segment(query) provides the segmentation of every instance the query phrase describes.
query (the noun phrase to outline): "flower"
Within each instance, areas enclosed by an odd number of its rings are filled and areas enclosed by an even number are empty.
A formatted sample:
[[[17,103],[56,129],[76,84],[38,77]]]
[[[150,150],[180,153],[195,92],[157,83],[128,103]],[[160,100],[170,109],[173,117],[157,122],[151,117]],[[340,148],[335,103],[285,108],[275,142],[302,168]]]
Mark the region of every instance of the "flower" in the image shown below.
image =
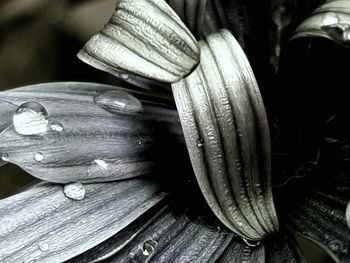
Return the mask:
[[[294,239],[293,232],[320,245],[338,262],[349,261],[350,245],[349,217],[350,183],[347,163],[349,151],[348,132],[339,130],[346,117],[342,100],[346,79],[337,60],[346,53],[343,46],[347,46],[347,4],[342,1],[329,1],[317,9],[304,23],[300,22],[316,7],[314,2],[298,12],[299,4],[274,3],[271,13],[266,3],[250,3],[198,1],[162,1],[158,0],[136,1],[120,0],[110,23],[83,48],[78,56],[86,62],[151,91],[142,91],[91,83],[51,83],[24,87],[0,93],[0,150],[3,162],[13,162],[41,180],[13,196],[0,200],[0,259],[5,262],[96,262],[104,260],[115,262],[289,262],[305,260]],[[272,186],[270,175],[271,146],[267,119],[259,90],[248,61],[240,47],[247,53],[260,85],[269,116],[273,151]],[[325,46],[338,53],[325,54],[317,49]],[[178,111],[169,92],[167,83],[171,83]],[[338,94],[329,96],[329,87],[337,87]],[[294,28],[296,32],[292,43],[286,43]],[[188,151],[195,176],[190,168],[185,145]],[[325,102],[331,106],[324,109]]]

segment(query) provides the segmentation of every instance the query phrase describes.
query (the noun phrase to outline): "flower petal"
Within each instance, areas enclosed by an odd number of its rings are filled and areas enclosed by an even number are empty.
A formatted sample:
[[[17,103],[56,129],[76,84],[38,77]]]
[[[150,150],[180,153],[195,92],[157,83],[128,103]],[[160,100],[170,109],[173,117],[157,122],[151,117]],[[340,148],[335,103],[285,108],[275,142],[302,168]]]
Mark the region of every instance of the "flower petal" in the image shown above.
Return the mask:
[[[273,203],[270,178],[270,163],[271,155],[269,131],[263,103],[254,75],[244,54],[239,45],[229,31],[224,30],[208,36],[206,42],[201,41],[201,62],[197,70],[187,78],[173,85],[173,91],[185,136],[187,146],[195,173],[203,194],[212,210],[224,224],[237,234],[251,240],[258,240],[278,229],[278,222]]]
[[[343,46],[350,47],[350,5],[348,1],[340,0],[330,0],[332,1],[327,1],[322,5],[308,18],[297,28],[293,38],[294,39],[302,37],[320,37],[329,39],[334,41]]]
[[[327,158],[316,177],[311,179],[318,180],[312,183],[316,184],[313,190],[307,189],[305,194],[293,208],[288,217],[287,224],[288,228],[305,238],[315,243],[323,248],[338,262],[348,262],[350,259],[350,230],[347,224],[346,215],[346,209],[350,199],[350,181],[348,159],[350,153],[348,144],[344,146],[331,146],[336,148],[330,154],[330,158]]]
[[[82,253],[109,238],[127,226],[146,211],[161,201],[167,195],[159,192],[159,185],[142,180],[132,180],[128,181],[86,185],[86,197],[80,201],[73,201],[64,195],[62,186],[41,182],[20,193],[0,201],[0,262],[29,262],[33,261],[48,262],[62,262]]]
[[[106,71],[119,77],[125,74],[131,73],[163,82],[172,83],[190,74],[199,61],[199,51],[195,39],[174,11],[169,7],[165,1],[153,0],[142,1],[138,0],[121,0],[117,2],[116,10],[110,21],[100,33],[94,36],[90,40],[79,53],[78,57],[85,62],[99,69]]]
[[[110,262],[218,262],[296,262],[305,262],[293,238],[282,234],[277,236],[273,236],[264,244],[257,245],[253,247],[246,244],[239,238],[233,234],[220,227],[216,221],[192,208],[185,208],[177,202],[165,206],[156,213],[152,216],[144,215],[136,222],[128,226],[125,230],[83,254],[69,261],[69,263],[95,262],[99,262],[106,259]]]
[[[63,183],[75,181],[88,182],[97,182],[123,179],[137,176],[151,172],[159,160],[164,160],[163,151],[170,148],[180,157],[185,155],[185,150],[181,142],[181,129],[176,111],[169,105],[169,101],[158,96],[154,97],[148,94],[134,92],[134,95],[121,88],[88,83],[53,83],[26,87],[1,93],[0,97],[18,106],[15,114],[22,115],[13,119],[14,125],[11,125],[0,134],[0,151],[3,155],[3,159],[18,165],[34,176],[49,181]]]

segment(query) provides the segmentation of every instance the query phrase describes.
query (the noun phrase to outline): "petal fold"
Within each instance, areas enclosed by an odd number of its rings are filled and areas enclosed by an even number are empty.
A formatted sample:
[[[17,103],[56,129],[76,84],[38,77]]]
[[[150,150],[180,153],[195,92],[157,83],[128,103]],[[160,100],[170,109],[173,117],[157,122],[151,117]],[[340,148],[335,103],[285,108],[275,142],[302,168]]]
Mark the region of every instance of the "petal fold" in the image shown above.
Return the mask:
[[[149,0],[145,1],[137,0],[122,0],[117,2],[116,9],[108,24],[102,29],[100,33],[92,37],[79,53],[78,57],[88,64],[122,78],[129,73],[159,81],[169,83],[175,82],[191,73],[199,61],[199,51],[197,45],[196,40],[177,15],[164,0]],[[125,81],[132,80],[132,78],[126,78]]]
[[[252,240],[259,240],[268,234],[278,230],[278,222],[274,207],[271,186],[270,169],[271,155],[269,130],[263,102],[255,78],[244,53],[235,39],[229,31],[223,30],[217,33],[209,35],[206,41],[200,41],[201,53],[201,63],[194,73],[185,79],[172,85],[174,95],[185,137],[193,168],[204,197],[215,214],[226,226],[239,235]]]

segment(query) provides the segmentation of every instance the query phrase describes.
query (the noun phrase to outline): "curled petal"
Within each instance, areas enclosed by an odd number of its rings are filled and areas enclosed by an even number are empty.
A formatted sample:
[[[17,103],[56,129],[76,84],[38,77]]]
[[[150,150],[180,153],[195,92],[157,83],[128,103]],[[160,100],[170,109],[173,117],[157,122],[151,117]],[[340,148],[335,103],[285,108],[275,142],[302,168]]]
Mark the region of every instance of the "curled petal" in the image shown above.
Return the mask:
[[[165,1],[153,0],[142,1],[140,0],[122,0],[117,2],[116,10],[109,22],[100,33],[92,37],[89,41],[79,53],[78,57],[85,62],[97,68],[121,77],[130,73],[138,75],[163,82],[171,83],[177,81],[191,73],[199,61],[199,51],[195,39],[177,15],[168,5]]]
[[[295,33],[292,39],[303,37],[319,37],[326,38],[332,40],[341,45],[348,47],[350,46],[350,4],[348,1],[340,0],[331,0],[327,1],[322,5],[308,18],[297,28]]]
[[[193,168],[203,194],[212,210],[221,221],[234,232],[248,239],[258,240],[278,229],[278,222],[273,203],[270,179],[270,163],[271,155],[269,131],[263,102],[252,71],[244,54],[234,37],[227,30],[223,30],[218,33],[210,35],[207,40],[200,42],[201,52],[201,63],[195,72],[185,79],[173,85],[173,90]]]
[[[169,100],[158,95],[154,97],[145,93],[136,93],[132,94],[120,88],[88,83],[53,83],[26,87],[8,91],[0,94],[1,99],[8,101],[17,106],[18,110],[14,114],[13,123],[0,134],[0,152],[5,160],[20,166],[31,174],[41,179],[54,182],[65,183],[74,181],[87,182],[97,182],[124,179],[150,173],[157,162],[162,159],[162,151],[169,146],[176,153],[181,144],[181,130],[176,111],[172,107]]]
[[[142,180],[131,180],[120,182],[93,184],[86,185],[86,197],[80,201],[71,200],[64,195],[62,186],[49,183],[39,183],[20,193],[0,201],[0,261],[5,262],[63,262],[95,246],[121,231],[146,211],[161,201],[167,195],[159,193],[159,186]]]

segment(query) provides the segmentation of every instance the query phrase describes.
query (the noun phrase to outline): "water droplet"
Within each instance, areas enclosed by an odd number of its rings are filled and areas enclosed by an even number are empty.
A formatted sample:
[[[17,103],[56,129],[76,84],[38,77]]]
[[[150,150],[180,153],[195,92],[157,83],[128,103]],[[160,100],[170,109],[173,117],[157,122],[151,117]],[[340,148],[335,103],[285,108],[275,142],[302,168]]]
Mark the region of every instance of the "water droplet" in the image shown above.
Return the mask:
[[[9,160],[9,155],[7,153],[3,153],[1,157],[2,160],[6,162],[10,161]]]
[[[329,247],[332,251],[337,252],[341,251],[345,248],[344,247],[343,243],[339,240],[334,240],[329,243]]]
[[[120,74],[120,77],[124,80],[128,80],[129,76],[128,74]]]
[[[143,111],[143,107],[141,103],[137,98],[130,94],[126,92],[118,90],[114,91],[108,91],[99,95],[95,97],[95,101],[98,106],[103,109],[109,112],[118,114],[122,113],[127,114],[135,114],[139,113]]]
[[[64,186],[64,192],[65,196],[71,199],[76,200],[80,200],[84,199],[85,195],[85,187],[79,182],[74,182],[76,183],[71,183]]]
[[[43,133],[47,131],[48,123],[49,123],[48,118],[48,114],[44,106],[36,102],[27,102],[18,107],[13,116],[13,124],[16,132],[22,135],[33,135]]]
[[[198,139],[197,140],[197,147],[201,148],[202,147],[203,147],[205,143],[204,140],[205,139],[200,138]]]
[[[240,226],[243,226],[243,223],[240,221],[236,223]]]
[[[106,161],[99,159],[97,159],[92,162],[88,169],[88,173],[89,177],[94,178],[100,177],[104,177],[108,176],[109,170],[109,165]]]
[[[349,230],[350,228],[350,201],[347,206],[346,213],[346,219]]]
[[[38,162],[39,162],[43,161],[44,157],[42,153],[40,152],[36,152],[34,155],[34,159]]]
[[[261,243],[258,241],[252,241],[245,239],[247,238],[242,238],[242,239],[245,243],[247,245],[250,247],[255,247],[259,245]]]
[[[107,169],[108,168],[108,164],[103,160],[97,159],[93,161],[103,169]]]
[[[50,126],[51,130],[59,132],[63,131],[63,126],[62,124],[57,122],[52,122]]]
[[[339,18],[336,14],[332,12],[329,12],[325,14],[322,18],[322,27],[323,27],[336,24],[339,23]]]
[[[48,243],[44,242],[39,242],[38,245],[40,250],[44,252],[49,251],[49,247]]]
[[[146,241],[145,241],[143,245],[143,255],[148,256],[152,254],[155,249],[156,245],[157,247],[157,242],[151,239]]]

